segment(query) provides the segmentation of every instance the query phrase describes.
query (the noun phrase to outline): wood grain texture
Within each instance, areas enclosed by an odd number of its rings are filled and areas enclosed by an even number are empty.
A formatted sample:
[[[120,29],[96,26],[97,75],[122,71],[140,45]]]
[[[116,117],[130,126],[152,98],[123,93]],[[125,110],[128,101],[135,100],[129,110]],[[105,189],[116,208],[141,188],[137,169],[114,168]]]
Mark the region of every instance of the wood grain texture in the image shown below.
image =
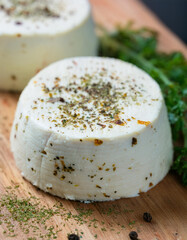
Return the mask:
[[[34,187],[28,182],[22,178],[14,162],[13,157],[10,151],[9,140],[9,135],[19,94],[4,93],[0,93],[0,192],[1,196],[5,192],[5,188],[17,184],[21,186],[16,190],[19,197],[24,197],[29,196],[28,192],[40,199],[42,205],[52,207],[58,201],[62,202],[65,208],[75,214],[77,213],[77,208],[80,207],[93,210],[92,218],[98,220],[97,224],[98,228],[90,227],[86,224],[78,226],[76,222],[72,220],[66,222],[62,219],[58,217],[54,217],[49,220],[49,225],[62,225],[63,231],[60,232],[57,239],[62,240],[67,240],[67,233],[73,232],[77,229],[84,232],[82,240],[94,240],[97,233],[97,239],[102,240],[116,240],[129,239],[128,235],[130,231],[134,230],[139,232],[139,239],[144,240],[183,240],[187,239],[187,192],[185,188],[181,186],[177,179],[173,175],[169,174],[165,179],[154,188],[147,193],[143,193],[139,197],[128,199],[123,199],[112,202],[85,204],[72,201],[63,200],[52,196],[41,191]],[[93,7],[93,12],[95,20],[99,23],[111,29],[117,23],[121,23],[125,24],[128,20],[134,20],[136,26],[148,26],[160,32],[160,48],[165,51],[176,50],[181,50],[187,57],[187,51],[185,45],[163,25],[159,22],[157,18],[146,9],[140,2],[133,0],[91,0]],[[143,221],[142,216],[144,212],[151,212],[153,219],[152,223],[147,223]],[[4,225],[0,225],[0,240],[10,239],[3,233]],[[24,234],[20,231],[18,237],[12,238],[18,240],[27,239],[28,236]],[[114,206],[118,214],[113,213],[107,214]],[[66,224],[64,228],[62,223]],[[123,224],[125,228],[121,227]]]

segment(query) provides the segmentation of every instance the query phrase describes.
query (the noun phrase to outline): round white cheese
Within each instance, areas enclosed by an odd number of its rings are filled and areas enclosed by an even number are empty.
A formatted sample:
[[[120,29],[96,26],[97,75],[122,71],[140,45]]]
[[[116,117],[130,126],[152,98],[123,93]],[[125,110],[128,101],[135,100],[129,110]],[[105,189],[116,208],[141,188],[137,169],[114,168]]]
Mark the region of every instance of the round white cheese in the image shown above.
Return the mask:
[[[97,39],[94,31],[94,27],[92,19],[90,6],[88,0],[42,0],[38,1],[28,0],[0,0],[0,89],[7,90],[22,90],[31,78],[44,67],[53,62],[64,58],[78,56],[93,56],[97,54]]]
[[[91,57],[82,57],[63,60],[53,64],[43,70],[31,80],[21,95],[17,109],[11,135],[11,146],[18,167],[22,172],[23,176],[39,188],[45,191],[63,198],[86,201],[87,200],[102,201],[136,196],[141,192],[145,192],[157,184],[167,173],[171,165],[173,152],[170,127],[164,102],[159,86],[151,77],[134,65],[117,60],[107,58]]]

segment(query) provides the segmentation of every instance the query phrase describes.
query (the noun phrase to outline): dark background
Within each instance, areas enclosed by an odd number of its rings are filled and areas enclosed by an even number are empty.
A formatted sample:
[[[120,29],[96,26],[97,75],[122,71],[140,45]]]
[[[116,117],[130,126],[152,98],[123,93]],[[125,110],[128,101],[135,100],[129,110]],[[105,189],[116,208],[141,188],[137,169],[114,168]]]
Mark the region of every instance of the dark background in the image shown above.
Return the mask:
[[[180,37],[183,41],[187,43],[187,0],[140,0],[143,2],[163,21],[168,27]]]

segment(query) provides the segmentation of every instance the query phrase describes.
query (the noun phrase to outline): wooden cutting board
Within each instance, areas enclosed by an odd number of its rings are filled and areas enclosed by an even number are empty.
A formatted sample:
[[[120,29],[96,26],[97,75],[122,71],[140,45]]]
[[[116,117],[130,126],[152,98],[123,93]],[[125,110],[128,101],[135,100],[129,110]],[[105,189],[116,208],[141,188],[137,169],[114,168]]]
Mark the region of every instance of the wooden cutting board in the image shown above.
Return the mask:
[[[76,228],[84,240],[92,240],[96,239],[103,240],[116,240],[129,239],[128,235],[131,230],[137,231],[141,240],[183,240],[187,239],[187,191],[180,183],[176,177],[170,174],[160,183],[147,193],[143,193],[139,197],[128,199],[123,199],[112,202],[89,204],[85,204],[72,201],[62,200],[56,197],[51,196],[35,188],[28,182],[22,178],[14,163],[13,157],[10,151],[9,136],[10,131],[19,94],[5,93],[0,92],[0,195],[2,196],[5,192],[5,188],[11,186],[20,185],[16,192],[17,196],[25,198],[30,194],[39,198],[42,206],[52,208],[57,201],[63,203],[64,208],[76,215],[80,217],[80,208],[92,211],[92,213],[88,222],[81,225],[71,218],[67,221],[55,216],[48,221],[48,225],[53,226],[59,225],[62,230],[58,235],[58,240],[67,240],[67,233],[76,232]],[[93,14],[96,22],[105,26],[110,30],[117,24],[125,24],[132,19],[137,27],[144,26],[148,26],[156,30],[160,33],[160,49],[165,51],[180,50],[187,56],[187,50],[185,45],[170,31],[144,6],[139,1],[133,0],[91,0],[93,7]],[[4,224],[0,224],[0,240],[9,239],[15,239],[20,240],[28,239],[28,236],[33,237],[35,233],[25,234],[16,226],[18,237],[10,238],[2,232],[5,230]],[[144,222],[142,216],[144,212],[151,212],[153,219],[151,223]],[[46,231],[41,228],[40,232]],[[95,223],[90,226],[90,222]]]

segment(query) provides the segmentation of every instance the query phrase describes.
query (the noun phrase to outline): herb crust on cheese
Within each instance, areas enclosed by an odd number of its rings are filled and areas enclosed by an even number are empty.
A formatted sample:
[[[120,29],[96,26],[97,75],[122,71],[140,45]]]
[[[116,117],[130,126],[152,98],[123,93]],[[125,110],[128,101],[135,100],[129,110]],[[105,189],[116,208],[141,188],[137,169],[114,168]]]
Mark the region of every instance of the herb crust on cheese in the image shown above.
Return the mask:
[[[53,64],[42,71],[32,79],[20,97],[11,137],[11,143],[16,162],[25,177],[35,185],[44,190],[56,195],[70,199],[101,201],[136,196],[141,192],[145,192],[155,185],[165,176],[169,169],[172,161],[172,148],[171,133],[164,101],[158,84],[144,72],[131,64],[109,58],[89,57],[67,59]]]
[[[31,0],[0,0],[0,89],[19,91],[23,89],[31,78],[42,69],[51,63],[68,57],[81,56],[95,56],[97,53],[97,38],[94,31],[94,25],[92,20],[90,4],[88,0],[56,0],[52,1],[46,0],[35,1]]]

